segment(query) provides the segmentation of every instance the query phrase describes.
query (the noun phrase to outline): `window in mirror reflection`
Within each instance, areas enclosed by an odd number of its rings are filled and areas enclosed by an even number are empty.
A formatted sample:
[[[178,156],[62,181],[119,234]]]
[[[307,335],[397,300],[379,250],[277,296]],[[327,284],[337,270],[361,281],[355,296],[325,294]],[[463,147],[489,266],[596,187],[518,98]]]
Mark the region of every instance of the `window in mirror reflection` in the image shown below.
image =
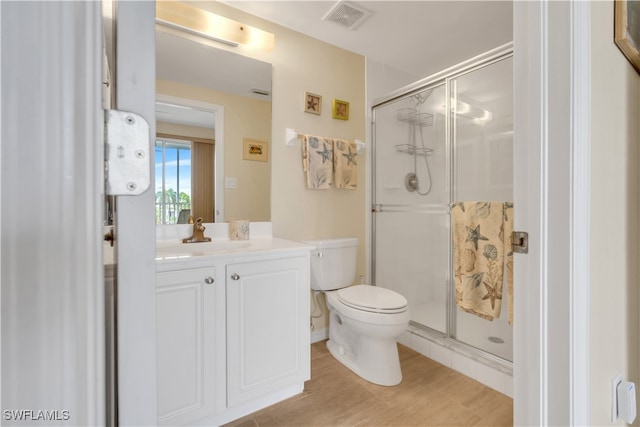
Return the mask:
[[[187,223],[191,210],[191,166],[192,150],[190,141],[165,138],[157,138],[155,146],[155,161],[156,203],[155,207],[156,217],[156,224],[182,224]]]

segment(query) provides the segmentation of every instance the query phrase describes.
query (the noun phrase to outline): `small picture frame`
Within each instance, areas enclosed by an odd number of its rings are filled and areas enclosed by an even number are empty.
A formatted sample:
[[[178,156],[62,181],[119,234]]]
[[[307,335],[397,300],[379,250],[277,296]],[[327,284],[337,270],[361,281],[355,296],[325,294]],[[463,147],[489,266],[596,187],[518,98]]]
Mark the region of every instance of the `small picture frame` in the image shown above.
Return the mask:
[[[308,92],[305,92],[304,103],[304,111],[308,113],[319,115],[321,114],[321,110],[322,96]]]
[[[349,119],[349,102],[336,99],[333,99],[332,110],[332,116],[334,119],[347,120]]]
[[[266,141],[254,140],[256,139],[243,138],[243,160],[259,161],[266,162],[268,159],[268,144]]]
[[[615,0],[614,19],[614,42],[631,63],[638,73],[640,73],[640,2],[627,0]]]

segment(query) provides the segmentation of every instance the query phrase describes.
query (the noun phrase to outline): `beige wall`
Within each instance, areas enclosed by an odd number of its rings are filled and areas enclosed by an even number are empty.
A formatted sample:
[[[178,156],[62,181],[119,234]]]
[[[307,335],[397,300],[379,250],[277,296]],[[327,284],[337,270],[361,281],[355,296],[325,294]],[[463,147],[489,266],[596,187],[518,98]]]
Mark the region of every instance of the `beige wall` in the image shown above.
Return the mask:
[[[592,45],[591,54],[592,68],[591,149],[592,167],[591,188],[591,320],[590,324],[591,404],[591,425],[610,425],[611,380],[617,373],[640,386],[639,368],[640,360],[639,348],[640,332],[638,316],[639,256],[638,208],[640,176],[638,172],[640,133],[640,77],[613,43],[613,5],[611,1],[592,3]]]
[[[365,103],[365,58],[319,41],[216,2],[195,2],[194,5],[275,34],[275,48],[270,52],[257,52],[240,47],[232,51],[273,64],[272,129],[272,177],[271,218],[275,236],[297,241],[311,239],[342,237],[357,237],[359,241],[357,275],[365,275],[365,170],[367,149],[358,158],[358,189],[354,191],[346,190],[334,190],[315,191],[306,189],[301,163],[301,148],[299,142],[293,147],[285,146],[285,128],[292,128],[301,133],[344,139],[365,139],[366,118]],[[322,108],[320,116],[303,112],[303,98],[306,91],[322,95]],[[348,121],[331,119],[331,102],[335,98],[350,102],[350,117]],[[314,323],[320,328],[327,323],[323,317]]]
[[[225,176],[237,178],[237,189],[225,189],[224,201],[226,222],[232,219],[249,219],[253,221],[269,221],[271,217],[270,195],[271,179],[270,167],[272,163],[270,159],[266,162],[243,160],[242,154],[243,140],[245,138],[267,141],[271,148],[271,106],[269,102],[215,91],[208,89],[168,81],[158,80],[156,84],[157,93],[172,96],[200,101],[224,106],[224,154]]]

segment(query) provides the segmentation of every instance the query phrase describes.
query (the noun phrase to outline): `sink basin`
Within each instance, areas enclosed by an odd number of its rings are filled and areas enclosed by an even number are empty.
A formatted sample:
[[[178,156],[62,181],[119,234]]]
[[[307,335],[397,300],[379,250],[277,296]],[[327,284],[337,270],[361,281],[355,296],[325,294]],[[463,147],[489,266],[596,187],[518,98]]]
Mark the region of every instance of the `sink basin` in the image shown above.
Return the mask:
[[[240,249],[248,247],[250,243],[249,241],[224,240],[222,241],[202,242],[196,243],[166,242],[156,242],[156,255],[159,257],[182,256],[198,256],[211,255],[220,252]]]

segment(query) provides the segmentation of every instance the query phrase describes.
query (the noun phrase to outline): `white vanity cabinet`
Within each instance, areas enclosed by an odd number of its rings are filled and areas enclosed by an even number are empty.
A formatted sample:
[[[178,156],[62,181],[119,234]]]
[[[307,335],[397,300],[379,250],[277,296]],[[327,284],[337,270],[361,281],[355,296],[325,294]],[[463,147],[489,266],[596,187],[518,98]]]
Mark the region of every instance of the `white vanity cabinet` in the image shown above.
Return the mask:
[[[260,251],[188,258],[184,261],[157,262],[157,359],[158,425],[221,425],[301,392],[305,381],[310,378],[309,286],[309,249],[298,244],[293,250]]]
[[[217,377],[215,367],[215,333],[216,325],[220,320],[215,316],[216,276],[214,267],[207,267],[164,272],[157,273],[156,291],[157,395],[158,421],[160,425],[184,425],[202,418],[215,412],[215,382],[225,380]]]
[[[309,287],[304,285],[309,279],[309,259],[302,257],[232,264],[226,266],[227,309],[227,356],[228,378],[227,400],[229,407],[233,407],[289,385],[303,382],[309,378]]]

